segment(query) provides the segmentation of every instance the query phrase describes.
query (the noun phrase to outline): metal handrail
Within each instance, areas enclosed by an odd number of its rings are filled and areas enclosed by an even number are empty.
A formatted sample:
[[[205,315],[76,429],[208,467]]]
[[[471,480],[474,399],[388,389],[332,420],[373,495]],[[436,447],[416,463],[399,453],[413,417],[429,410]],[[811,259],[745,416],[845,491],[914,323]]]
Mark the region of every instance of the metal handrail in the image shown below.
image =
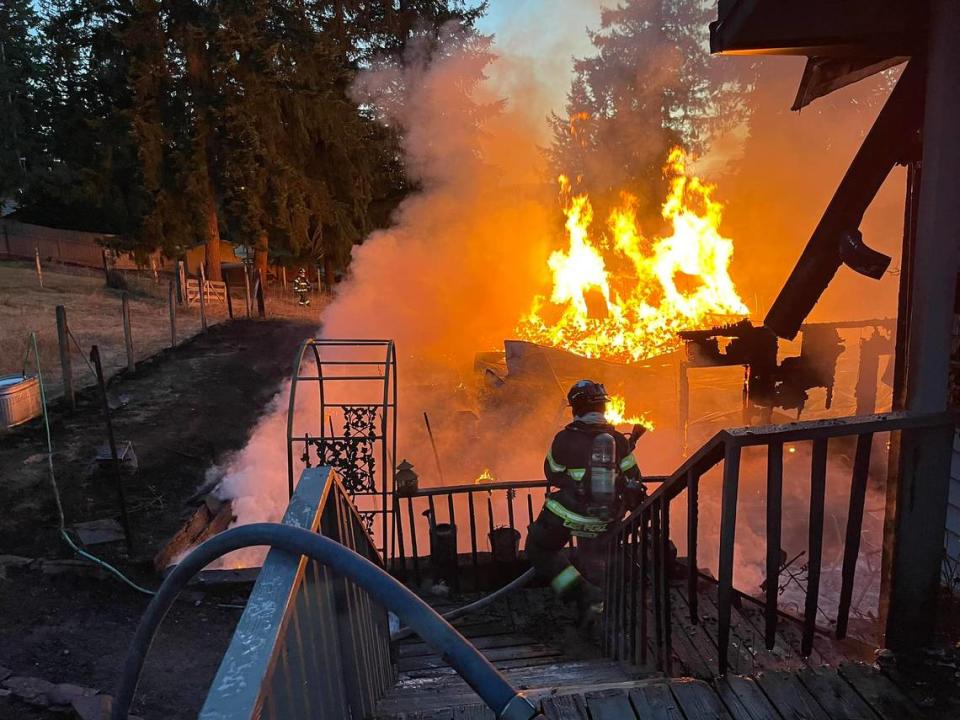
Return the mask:
[[[304,720],[320,717],[369,717],[392,680],[386,607],[395,612],[446,658],[500,719],[529,720],[537,711],[482,654],[419,597],[385,573],[380,566],[352,549],[348,537],[326,537],[316,531],[333,520],[342,533],[342,503],[351,504],[328,467],[325,475],[297,487],[308,485],[307,493],[290,504],[284,524],[257,523],[227,530],[194,549],[167,577],[145,613],[132,642],[110,717],[126,718],[149,646],[165,614],[190,579],[206,565],[234,550],[261,545],[273,547],[199,717],[205,720],[257,718]],[[305,514],[310,518],[309,527],[297,526]],[[353,525],[352,539],[366,534]],[[308,575],[314,578],[308,594]]]

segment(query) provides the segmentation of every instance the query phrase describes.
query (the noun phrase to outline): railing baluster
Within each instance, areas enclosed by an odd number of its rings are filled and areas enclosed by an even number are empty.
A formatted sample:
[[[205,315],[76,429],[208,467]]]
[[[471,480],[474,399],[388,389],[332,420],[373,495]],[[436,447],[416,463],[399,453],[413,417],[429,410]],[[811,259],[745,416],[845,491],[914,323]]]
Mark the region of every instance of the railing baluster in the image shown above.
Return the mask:
[[[768,446],[767,469],[766,545],[765,642],[766,649],[773,650],[775,643],[778,617],[777,606],[779,587],[779,574],[781,562],[783,452],[783,442],[771,442]]]
[[[670,574],[669,570],[670,548],[670,503],[668,496],[664,496],[661,505],[662,516],[661,523],[661,542],[660,546],[661,558],[661,587],[662,597],[661,601],[663,644],[663,653],[661,666],[667,675],[671,674],[672,656],[672,634],[670,602]]]
[[[612,632],[611,625],[611,617],[613,613],[612,572],[611,565],[613,557],[613,542],[602,548],[604,558],[603,569],[602,587],[605,600],[604,612],[601,617],[601,651],[603,655],[609,657],[610,653]]]
[[[408,503],[408,517],[410,526],[410,530],[412,551],[412,561],[414,572],[415,580],[418,586],[421,582],[417,537],[417,531],[413,506],[413,497],[407,498]]]
[[[698,507],[699,475],[692,470],[687,473],[688,552],[687,583],[687,590],[690,621],[694,624],[698,624]]]
[[[630,606],[630,625],[629,629],[630,643],[630,663],[638,664],[638,657],[637,638],[639,609],[638,604],[639,568],[637,564],[638,558],[638,544],[637,523],[633,522],[630,526],[630,550],[629,559],[631,571],[630,594],[631,599]]]
[[[435,509],[435,503],[433,495],[428,495],[428,504],[430,513],[434,522],[438,522]]]
[[[846,635],[857,563],[860,547],[865,499],[873,437],[873,433],[866,433],[858,436],[852,476],[842,570],[842,580],[835,637],[842,640]]]
[[[400,499],[395,495],[393,501],[393,517],[396,527],[397,547],[399,555],[401,577],[405,579],[406,573],[406,561],[403,528],[402,527],[403,522],[400,505]]]
[[[648,644],[648,619],[647,615],[649,578],[650,567],[649,560],[649,542],[648,527],[649,509],[642,509],[640,520],[640,587],[639,591],[640,597],[640,661],[644,666],[647,662]]]
[[[514,501],[515,491],[508,489],[506,493],[508,504],[508,511],[509,527],[513,530],[515,530],[514,505]]]
[[[613,638],[616,649],[616,660],[622,660],[626,654],[626,646],[624,642],[626,635],[624,631],[627,625],[627,598],[626,594],[627,582],[627,557],[624,546],[625,536],[622,530],[618,530],[613,550],[617,566],[616,584],[614,588],[617,601],[617,622],[616,633]]]
[[[724,449],[724,463],[720,533],[718,607],[718,669],[720,676],[727,672],[729,646],[734,552],[741,447],[728,440]]]
[[[661,524],[662,517],[659,500],[653,504],[651,511],[652,516],[651,549],[653,560],[653,604],[655,647],[655,664],[661,670],[663,635],[662,618],[661,577],[663,572],[662,561]]]
[[[488,538],[490,543],[491,555],[493,551],[493,532],[495,528],[494,519],[492,500],[491,496],[488,493],[487,503],[489,532]]]
[[[804,623],[801,646],[802,655],[806,657],[811,655],[817,616],[821,569],[824,517],[826,470],[828,443],[828,438],[820,438],[813,441],[808,549],[808,583],[805,602]]]
[[[454,559],[453,587],[455,592],[459,593],[461,589],[460,585],[459,558],[459,532],[453,537],[455,538]],[[456,531],[456,520],[453,494],[447,494],[449,521]]]
[[[470,526],[471,556],[474,579],[474,591],[478,590],[480,586],[480,580],[477,545],[476,526],[474,496],[472,491],[467,493],[468,499],[469,520]]]
[[[529,524],[532,525],[534,521],[533,504],[531,491],[528,491],[526,497],[527,501],[527,505]]]

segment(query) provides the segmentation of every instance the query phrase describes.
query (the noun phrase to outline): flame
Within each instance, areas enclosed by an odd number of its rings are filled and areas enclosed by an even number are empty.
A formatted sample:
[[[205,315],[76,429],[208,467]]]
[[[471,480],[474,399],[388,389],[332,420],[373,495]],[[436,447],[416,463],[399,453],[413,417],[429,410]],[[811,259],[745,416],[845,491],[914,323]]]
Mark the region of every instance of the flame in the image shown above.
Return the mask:
[[[670,151],[664,171],[671,187],[660,213],[673,229],[669,236],[649,239],[642,234],[636,218],[637,199],[625,193],[607,220],[607,233],[592,237],[593,210],[587,194],[573,195],[569,178],[559,177],[560,193],[566,219],[567,249],[554,251],[547,262],[554,280],[550,297],[535,296],[529,313],[521,319],[516,331],[520,339],[565,349],[581,356],[633,362],[675,350],[680,346],[678,331],[701,328],[749,314],[728,273],[734,243],[719,233],[723,205],[711,197],[715,187],[687,174],[685,152],[677,146]],[[560,315],[554,323],[547,322],[541,313],[549,303]],[[618,271],[621,266],[628,268],[625,274]],[[608,267],[618,267],[616,276]]]
[[[481,484],[491,482],[496,482],[496,479],[491,472],[489,468],[485,468],[474,480],[474,484]]]
[[[605,418],[611,425],[618,426],[639,424],[645,427],[649,430],[653,430],[655,426],[644,414],[629,416],[626,407],[626,400],[622,396],[616,395],[611,395],[608,401],[604,414]]]

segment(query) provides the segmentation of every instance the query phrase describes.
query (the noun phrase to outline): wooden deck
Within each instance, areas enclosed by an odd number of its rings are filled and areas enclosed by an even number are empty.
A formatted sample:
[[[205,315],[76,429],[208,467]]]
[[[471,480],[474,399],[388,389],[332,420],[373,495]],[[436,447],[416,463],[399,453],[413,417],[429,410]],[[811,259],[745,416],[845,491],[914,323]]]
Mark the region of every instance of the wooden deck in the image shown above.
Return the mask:
[[[764,639],[764,608],[749,598],[736,598],[731,611],[731,627],[728,657],[730,672],[741,675],[751,675],[770,670],[797,670],[804,667],[836,666],[846,660],[868,660],[873,650],[856,640],[837,641],[826,629],[815,634],[812,654],[806,659],[801,654],[802,629],[799,621],[784,616],[779,622],[773,650],[766,650]],[[700,580],[697,622],[692,622],[684,582],[677,582],[671,586],[672,650],[672,666],[670,674],[710,680],[718,676],[718,606],[717,587],[712,581]],[[652,658],[654,651],[654,638],[650,638],[648,653]]]
[[[673,673],[684,677],[665,678],[662,674],[602,658],[595,644],[584,639],[572,627],[572,608],[556,605],[547,590],[527,590],[484,611],[481,615],[460,619],[454,623],[517,688],[525,691],[546,717],[567,720],[604,720],[608,718],[655,720],[891,720],[926,717],[908,696],[909,691],[868,665],[844,661],[841,647],[824,635],[816,641],[814,655],[805,661],[799,655],[800,630],[793,622],[783,622],[773,651],[765,650],[762,633],[762,609],[745,601],[736,608],[732,620],[731,647],[732,673],[716,681],[716,602],[714,585],[701,583],[699,623],[691,624],[685,599],[679,587],[672,593],[674,621]],[[380,702],[374,715],[378,720],[445,720],[495,717],[460,677],[423,642],[414,637],[395,644],[394,655],[399,682]],[[433,599],[434,605],[441,613],[461,603]]]

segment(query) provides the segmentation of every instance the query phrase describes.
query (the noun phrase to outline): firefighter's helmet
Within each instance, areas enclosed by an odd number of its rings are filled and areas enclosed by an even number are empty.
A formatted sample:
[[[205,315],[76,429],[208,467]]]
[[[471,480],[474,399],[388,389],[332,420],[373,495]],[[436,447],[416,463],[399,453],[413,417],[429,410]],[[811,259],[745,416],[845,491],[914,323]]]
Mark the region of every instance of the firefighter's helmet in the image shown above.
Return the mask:
[[[585,379],[579,381],[572,386],[567,395],[569,405],[573,408],[574,414],[579,415],[593,410],[602,411],[609,398],[603,384]]]

